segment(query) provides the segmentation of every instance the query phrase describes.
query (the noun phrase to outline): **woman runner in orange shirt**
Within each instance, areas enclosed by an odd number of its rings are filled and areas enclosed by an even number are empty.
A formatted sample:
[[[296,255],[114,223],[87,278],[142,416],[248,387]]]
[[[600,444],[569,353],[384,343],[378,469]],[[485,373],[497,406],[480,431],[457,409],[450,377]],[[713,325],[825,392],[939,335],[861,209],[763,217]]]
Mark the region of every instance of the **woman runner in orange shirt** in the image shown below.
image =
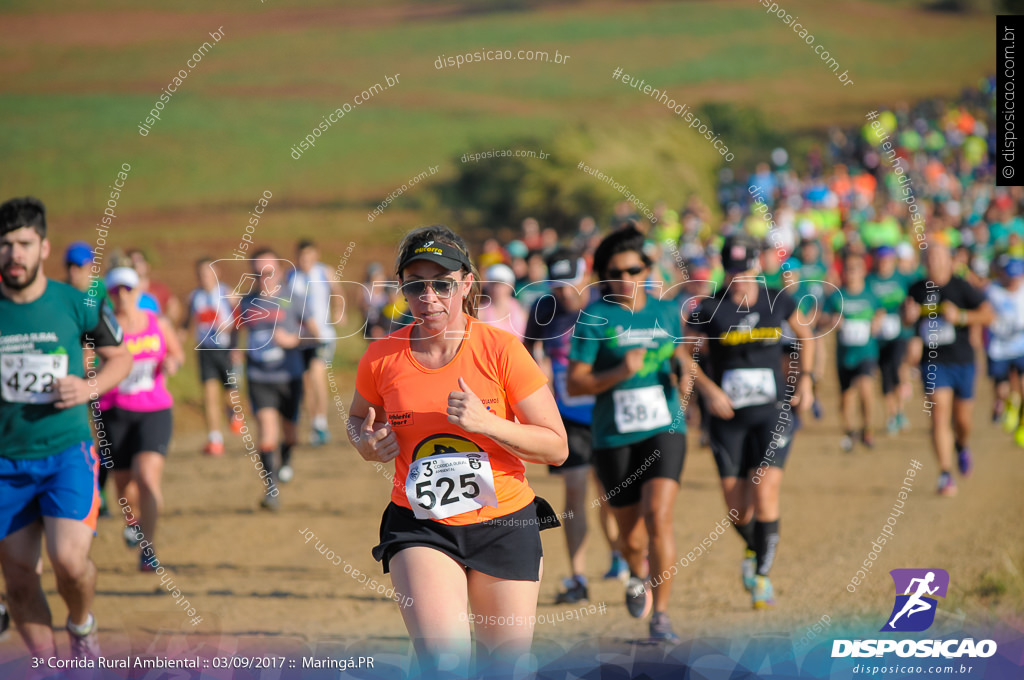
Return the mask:
[[[513,335],[478,321],[473,315],[479,283],[464,241],[445,226],[430,226],[411,231],[400,244],[396,273],[415,322],[370,345],[359,364],[347,431],[351,442],[367,462],[396,462],[391,500],[381,520],[380,543],[372,552],[392,578],[395,589],[413,604],[401,610],[416,652],[421,674],[439,671],[443,655],[454,654],[459,666],[443,670],[466,674],[471,650],[471,622],[475,624],[478,664],[482,669],[487,661],[513,662],[530,649],[542,568],[540,530],[560,526],[551,506],[534,494],[524,476],[525,462],[560,465],[568,455],[566,434],[545,377],[523,345]]]

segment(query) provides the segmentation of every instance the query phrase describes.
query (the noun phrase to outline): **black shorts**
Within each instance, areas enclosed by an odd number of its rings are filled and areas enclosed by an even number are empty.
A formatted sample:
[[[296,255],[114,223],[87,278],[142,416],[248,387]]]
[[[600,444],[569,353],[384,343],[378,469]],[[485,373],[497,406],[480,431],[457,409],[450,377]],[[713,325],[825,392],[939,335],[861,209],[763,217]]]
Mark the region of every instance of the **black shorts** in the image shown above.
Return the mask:
[[[314,359],[318,359],[323,363],[328,364],[332,362],[334,357],[337,341],[333,339],[328,341],[322,342],[317,345],[302,348],[301,352],[304,371],[309,369],[311,363]]]
[[[384,574],[390,572],[390,560],[402,549],[417,546],[429,547],[450,556],[465,568],[475,570],[495,578],[522,581],[538,581],[540,576],[540,561],[543,555],[539,531],[561,526],[553,509],[543,498],[535,497],[534,501],[522,509],[500,518],[472,525],[454,526],[430,520],[418,520],[410,509],[390,503],[383,514],[380,527],[380,543],[371,550],[375,560],[382,562]]]
[[[156,452],[166,457],[172,433],[172,409],[149,412],[139,412],[116,408],[110,408],[102,413],[103,420],[111,446],[110,450],[113,470],[127,470],[131,468],[132,458],[140,452]]]
[[[882,393],[886,395],[892,393],[899,384],[899,368],[906,354],[907,342],[902,337],[886,342],[880,343],[879,367],[881,373]]]
[[[593,463],[598,477],[604,488],[605,498],[612,507],[626,507],[640,503],[643,483],[656,478],[665,478],[679,482],[686,454],[686,434],[681,432],[663,431],[641,441],[625,446],[595,450]]]
[[[200,376],[203,383],[209,380],[215,380],[227,386],[229,374],[232,368],[231,350],[223,349],[198,349]]]
[[[837,363],[838,376],[840,391],[845,392],[851,388],[855,379],[862,376],[873,377],[877,364],[873,361],[868,360],[860,363],[854,367],[849,368]]]
[[[756,468],[769,466],[783,468],[791,446],[793,434],[794,415],[791,409],[783,409],[782,402],[772,405],[747,407],[736,410],[733,418],[728,420],[711,417],[709,425],[709,441],[721,478],[734,477],[745,477]]]
[[[303,393],[303,385],[301,377],[287,382],[258,382],[249,380],[248,385],[250,398],[254,412],[267,408],[272,408],[278,411],[286,421],[298,422],[299,416],[299,410]]]
[[[591,465],[593,456],[591,426],[578,423],[562,418],[567,435],[569,453],[565,462],[560,466],[548,465],[550,472],[557,473],[563,470]]]

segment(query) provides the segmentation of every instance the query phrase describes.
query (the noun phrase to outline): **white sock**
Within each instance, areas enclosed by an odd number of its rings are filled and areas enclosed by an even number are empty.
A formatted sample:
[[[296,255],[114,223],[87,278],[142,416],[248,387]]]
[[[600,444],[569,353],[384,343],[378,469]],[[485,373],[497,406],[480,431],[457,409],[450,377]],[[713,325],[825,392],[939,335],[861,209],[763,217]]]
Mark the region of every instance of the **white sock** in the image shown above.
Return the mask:
[[[326,416],[322,415],[318,415],[313,417],[313,427],[317,429],[323,430],[327,430],[327,420]]]
[[[223,443],[223,438],[221,432],[217,430],[209,431],[208,438],[211,443]]]
[[[89,634],[92,630],[95,624],[95,620],[91,612],[90,613],[87,622],[81,625],[75,625],[69,620],[67,626],[70,631],[79,637],[83,637]]]

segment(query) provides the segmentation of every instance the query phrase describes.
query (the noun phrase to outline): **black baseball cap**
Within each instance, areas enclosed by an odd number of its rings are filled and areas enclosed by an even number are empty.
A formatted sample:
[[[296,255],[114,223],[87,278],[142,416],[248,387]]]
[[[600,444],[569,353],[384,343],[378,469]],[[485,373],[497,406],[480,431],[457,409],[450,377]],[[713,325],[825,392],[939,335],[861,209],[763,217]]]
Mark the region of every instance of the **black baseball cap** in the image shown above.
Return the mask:
[[[729,273],[737,273],[747,271],[756,267],[760,258],[761,246],[760,241],[745,233],[738,233],[727,236],[722,246],[721,255],[721,261],[724,270]]]
[[[549,278],[556,281],[575,282],[579,280],[583,272],[581,270],[586,266],[575,252],[565,248],[559,248],[546,257]]]
[[[468,270],[472,269],[471,264],[466,254],[453,245],[434,240],[428,240],[411,250],[401,262],[398,271],[399,275],[412,261],[423,260],[431,261],[438,264],[449,271],[458,271],[464,267]]]

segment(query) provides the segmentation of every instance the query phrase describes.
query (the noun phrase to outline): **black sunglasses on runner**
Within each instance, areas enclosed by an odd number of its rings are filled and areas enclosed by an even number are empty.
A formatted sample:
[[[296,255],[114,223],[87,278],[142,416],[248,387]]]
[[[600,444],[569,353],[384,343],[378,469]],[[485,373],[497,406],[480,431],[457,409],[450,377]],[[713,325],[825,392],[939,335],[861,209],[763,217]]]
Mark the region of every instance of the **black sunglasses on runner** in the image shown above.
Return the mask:
[[[631,276],[636,276],[644,272],[648,268],[645,266],[635,266],[625,269],[608,269],[608,275],[614,279],[620,279],[623,274],[628,274]]]
[[[450,298],[457,286],[460,282],[453,279],[446,278],[435,280],[415,280],[406,282],[402,287],[403,292],[407,295],[420,296],[424,294],[428,285],[434,292],[438,298]]]

